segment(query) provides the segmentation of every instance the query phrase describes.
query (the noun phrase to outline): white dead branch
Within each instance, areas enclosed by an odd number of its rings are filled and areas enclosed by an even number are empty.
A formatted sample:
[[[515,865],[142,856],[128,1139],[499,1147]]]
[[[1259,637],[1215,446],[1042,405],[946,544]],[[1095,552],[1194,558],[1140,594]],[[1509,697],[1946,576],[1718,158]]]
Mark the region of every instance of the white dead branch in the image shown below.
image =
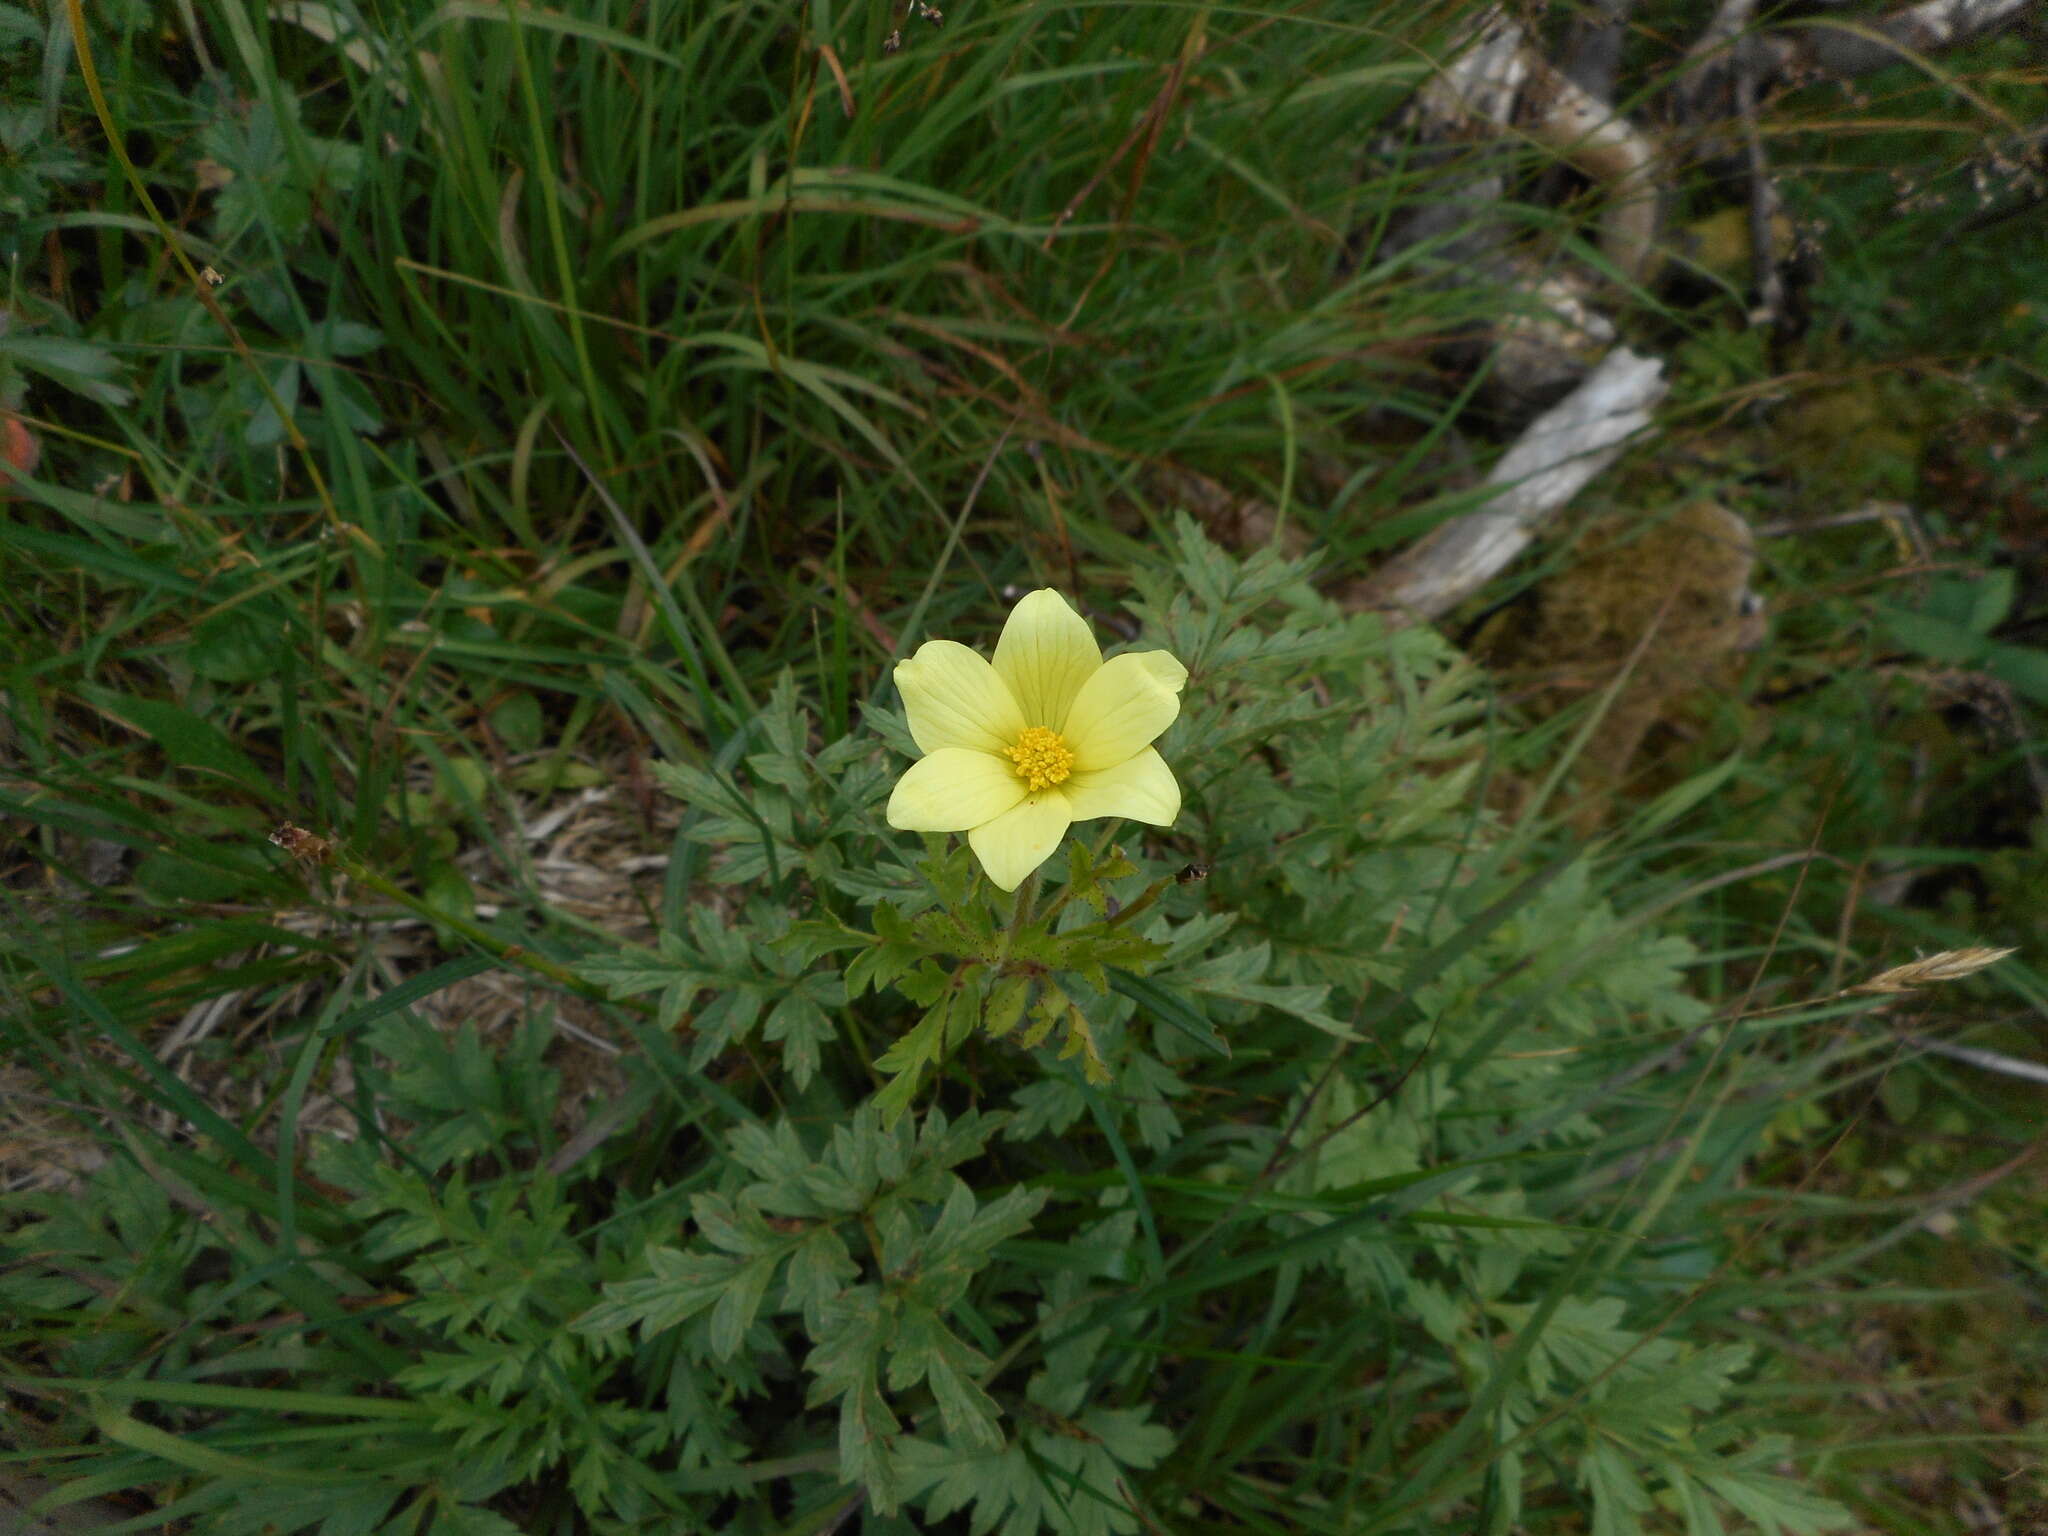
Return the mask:
[[[1531,424],[1488,479],[1497,492],[1485,510],[1452,520],[1345,593],[1347,600],[1413,621],[1436,618],[1476,591],[1522,552],[1550,518],[1644,429],[1666,389],[1661,362],[1620,349],[1591,365],[1614,328],[1587,299],[1595,286],[1578,272],[1538,274],[1504,245],[1513,237],[1505,221],[1472,220],[1473,205],[1505,192],[1496,174],[1460,185],[1437,210],[1422,209],[1396,243],[1441,240],[1441,256],[1465,268],[1487,270],[1531,300],[1495,330],[1495,376],[1510,397],[1537,398],[1579,377],[1577,389]],[[1659,141],[1551,64],[1503,6],[1481,12],[1450,59],[1418,92],[1407,121],[1423,140],[1445,144],[1517,136],[1549,149],[1605,188],[1601,251],[1623,279],[1643,278],[1654,263],[1660,187],[1670,163]],[[1757,92],[1775,78],[1856,73],[1947,49],[2048,8],[2048,0],[1923,0],[1866,24],[1819,17],[1763,33],[1752,30],[1758,0],[1720,0],[1691,52],[1679,100],[1682,117],[1739,114],[1748,132],[1761,295],[1760,320],[1779,308],[1769,232],[1777,198],[1755,129]],[[1449,232],[1453,214],[1466,219],[1462,238]]]
[[[1749,31],[1758,0],[1724,0],[1687,55],[1685,78],[1678,91],[1679,116],[1700,125],[1737,113],[1731,83],[1745,70],[1759,88],[1781,80],[1824,78],[1845,79],[1954,48],[2043,11],[2042,0],[1924,0],[1875,19],[1810,17],[1768,32]]]
[[[1869,25],[1818,17],[1798,29],[1769,39],[1783,69],[1813,69],[1838,78],[1866,73],[1912,57],[1949,49],[2018,21],[2030,11],[2040,13],[2042,0],[1922,0]]]
[[[1552,152],[1607,189],[1609,196],[1602,222],[1601,250],[1625,276],[1638,276],[1647,268],[1656,227],[1658,150],[1655,139],[1564,74],[1536,50],[1524,28],[1497,10],[1485,13],[1470,36],[1474,39],[1418,92],[1412,118],[1425,133],[1445,139],[1515,131]]]
[[[1435,529],[1352,590],[1350,602],[1384,611],[1402,622],[1435,619],[1475,592],[1519,555],[1548,522],[1650,425],[1652,411],[1668,390],[1662,362],[1622,348],[1610,353],[1567,398],[1537,418],[1499,461],[1485,483],[1497,492],[1483,510],[1461,516]]]

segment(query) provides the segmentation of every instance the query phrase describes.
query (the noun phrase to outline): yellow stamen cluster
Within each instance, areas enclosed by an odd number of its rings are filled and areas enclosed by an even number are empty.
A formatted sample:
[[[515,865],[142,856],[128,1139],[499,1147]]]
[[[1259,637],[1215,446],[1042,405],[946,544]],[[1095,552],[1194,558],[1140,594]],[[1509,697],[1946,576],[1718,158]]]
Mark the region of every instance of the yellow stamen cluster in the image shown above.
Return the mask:
[[[1059,734],[1047,728],[1032,725],[1024,729],[1013,747],[1006,753],[1014,763],[1017,774],[1034,793],[1064,782],[1072,773],[1074,754]]]

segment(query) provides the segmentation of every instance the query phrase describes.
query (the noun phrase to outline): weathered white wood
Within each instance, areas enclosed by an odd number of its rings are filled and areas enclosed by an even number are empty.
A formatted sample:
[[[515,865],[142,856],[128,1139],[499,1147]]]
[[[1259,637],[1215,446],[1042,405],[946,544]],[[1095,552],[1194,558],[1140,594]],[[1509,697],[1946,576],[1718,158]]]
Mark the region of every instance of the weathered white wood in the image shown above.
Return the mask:
[[[2044,0],[1923,0],[1875,21],[1854,27],[1833,25],[1822,19],[1780,35],[1791,43],[1786,54],[1786,63],[1810,66],[1836,76],[1858,75],[1900,61],[1903,57],[1950,48],[2008,25],[2031,11],[2040,12]]]
[[[1620,348],[1609,354],[1567,398],[1534,420],[1486,478],[1495,493],[1485,508],[1442,524],[1356,587],[1352,600],[1406,621],[1435,619],[1471,595],[1518,557],[1544,525],[1651,424],[1651,412],[1668,391],[1663,362]]]
[[[1682,117],[1698,125],[1734,113],[1737,105],[1729,88],[1739,65],[1751,73],[1760,89],[1783,77],[1823,75],[1845,80],[1907,59],[1950,49],[2042,11],[2045,0],[1921,0],[1879,17],[1837,21],[1821,15],[1761,32],[1750,30],[1757,0],[1722,0],[1711,22],[1688,53],[1687,70],[1679,90]]]
[[[1458,54],[1418,91],[1412,119],[1426,135],[1453,140],[1480,130],[1517,130],[1610,189],[1602,234],[1602,250],[1623,274],[1635,278],[1647,270],[1657,223],[1659,148],[1654,138],[1552,65],[1537,49],[1523,27],[1497,8],[1480,13]]]

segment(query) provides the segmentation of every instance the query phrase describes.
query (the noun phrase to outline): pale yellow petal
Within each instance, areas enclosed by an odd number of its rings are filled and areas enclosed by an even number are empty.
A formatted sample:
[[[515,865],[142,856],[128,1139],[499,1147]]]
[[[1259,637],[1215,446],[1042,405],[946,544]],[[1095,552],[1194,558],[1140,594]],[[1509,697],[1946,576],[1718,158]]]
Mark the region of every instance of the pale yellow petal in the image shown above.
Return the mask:
[[[940,832],[965,831],[1001,816],[1023,800],[1028,790],[1009,760],[966,748],[949,747],[936,750],[912,765],[897,782],[885,813],[890,826],[905,830]]]
[[[1176,719],[1180,706],[1179,693],[1187,678],[1186,668],[1166,651],[1126,653],[1110,659],[1083,684],[1071,707],[1062,734],[1075,755],[1075,769],[1085,772],[1112,767],[1133,757],[1159,736]]]
[[[1066,798],[1059,790],[1051,789],[1032,794],[1008,812],[968,832],[970,845],[992,882],[1001,890],[1013,890],[1057,848],[1072,819]]]
[[[1073,774],[1061,787],[1070,803],[1074,821],[1115,816],[1159,826],[1171,826],[1181,807],[1181,791],[1170,769],[1155,749],[1147,747],[1126,761],[1111,768]]]
[[[995,651],[993,666],[1022,708],[1027,723],[1062,732],[1068,710],[1084,682],[1102,665],[1100,651],[1086,623],[1059,593],[1047,587],[1027,594],[1012,610]]]
[[[998,754],[1014,744],[1026,723],[1016,700],[985,658],[958,642],[935,640],[923,643],[914,656],[898,663],[893,674],[904,702],[910,733],[921,751],[927,753],[950,747]]]

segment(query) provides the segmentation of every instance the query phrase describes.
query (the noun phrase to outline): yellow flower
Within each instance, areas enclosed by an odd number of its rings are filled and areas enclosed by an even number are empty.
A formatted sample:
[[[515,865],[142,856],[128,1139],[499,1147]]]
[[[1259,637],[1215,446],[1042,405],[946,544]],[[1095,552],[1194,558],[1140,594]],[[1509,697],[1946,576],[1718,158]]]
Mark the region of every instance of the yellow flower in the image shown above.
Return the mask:
[[[1084,620],[1052,589],[1040,589],[1021,599],[1008,618],[991,663],[959,642],[929,640],[894,669],[912,737],[923,755],[898,781],[886,812],[890,825],[906,830],[968,833],[970,845],[995,886],[1011,891],[1054,850],[1072,822],[1113,815],[1166,827],[1178,816],[1180,787],[1151,743],[1176,719],[1187,669],[1166,651],[1125,653],[1105,662]]]

